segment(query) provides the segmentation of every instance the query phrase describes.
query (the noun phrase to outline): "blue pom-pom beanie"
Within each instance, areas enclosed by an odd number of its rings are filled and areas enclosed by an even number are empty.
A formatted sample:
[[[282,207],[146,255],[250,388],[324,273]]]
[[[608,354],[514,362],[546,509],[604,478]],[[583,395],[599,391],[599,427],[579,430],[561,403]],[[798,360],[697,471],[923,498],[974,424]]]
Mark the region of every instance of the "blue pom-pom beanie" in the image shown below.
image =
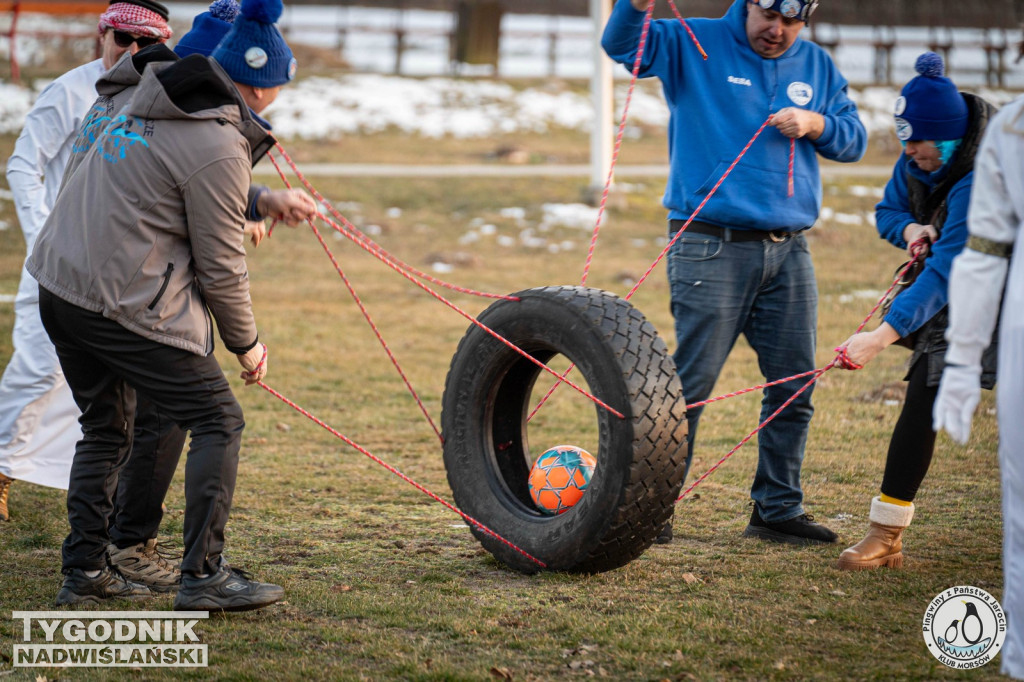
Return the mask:
[[[210,6],[209,10],[198,15],[194,18],[191,30],[180,39],[174,49],[175,53],[181,58],[193,54],[200,54],[204,56],[210,56],[216,47],[227,34],[239,12],[239,6],[237,0],[215,0]]]
[[[296,63],[291,50],[274,24],[280,17],[283,11],[282,0],[242,0],[240,12],[227,34],[213,52],[212,56],[235,82],[256,87],[274,87],[283,85],[294,78]]]
[[[917,59],[915,69],[919,75],[907,83],[902,90],[894,109],[897,136],[902,140],[954,140],[962,138],[966,134],[969,116],[966,102],[952,81],[944,75],[944,64],[941,57],[933,52],[926,52]]]

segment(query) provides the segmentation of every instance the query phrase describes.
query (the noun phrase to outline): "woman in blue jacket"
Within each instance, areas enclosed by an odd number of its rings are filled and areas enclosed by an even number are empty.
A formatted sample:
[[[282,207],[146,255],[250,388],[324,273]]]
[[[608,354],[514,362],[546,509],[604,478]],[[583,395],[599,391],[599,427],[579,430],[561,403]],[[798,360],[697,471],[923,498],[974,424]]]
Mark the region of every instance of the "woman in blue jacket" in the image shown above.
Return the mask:
[[[949,273],[953,259],[963,248],[967,239],[967,214],[972,186],[974,161],[983,133],[994,108],[979,97],[959,92],[953,82],[943,76],[943,61],[937,54],[929,52],[919,56],[915,68],[918,73],[903,89],[894,109],[897,135],[905,147],[875,213],[879,235],[901,249],[923,239],[930,244],[921,273],[893,302],[881,325],[872,332],[855,334],[844,344],[851,361],[863,366],[889,345],[901,340],[913,349],[906,378],[908,384],[905,402],[891,439],[880,495],[871,501],[869,533],[863,540],[842,552],[837,566],[847,571],[885,567],[899,568],[903,566],[902,534],[914,515],[913,501],[931,463],[936,435],[932,427],[932,410],[945,361]],[[990,389],[995,379],[994,347],[987,350],[983,385]]]

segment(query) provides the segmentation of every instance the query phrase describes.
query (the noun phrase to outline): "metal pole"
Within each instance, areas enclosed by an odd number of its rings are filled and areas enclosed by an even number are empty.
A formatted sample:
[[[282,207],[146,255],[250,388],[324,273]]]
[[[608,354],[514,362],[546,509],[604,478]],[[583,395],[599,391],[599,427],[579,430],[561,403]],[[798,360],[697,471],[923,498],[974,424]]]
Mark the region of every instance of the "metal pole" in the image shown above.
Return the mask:
[[[591,189],[601,190],[604,186],[611,163],[613,144],[613,91],[612,64],[600,44],[602,34],[611,12],[611,0],[590,0],[590,14],[593,26],[592,44],[593,68],[591,87],[595,114],[591,140]]]
[[[20,69],[17,58],[16,50],[17,30],[17,26],[20,10],[20,2],[14,2],[13,13],[9,35],[11,74],[12,80],[15,84],[20,83]]]

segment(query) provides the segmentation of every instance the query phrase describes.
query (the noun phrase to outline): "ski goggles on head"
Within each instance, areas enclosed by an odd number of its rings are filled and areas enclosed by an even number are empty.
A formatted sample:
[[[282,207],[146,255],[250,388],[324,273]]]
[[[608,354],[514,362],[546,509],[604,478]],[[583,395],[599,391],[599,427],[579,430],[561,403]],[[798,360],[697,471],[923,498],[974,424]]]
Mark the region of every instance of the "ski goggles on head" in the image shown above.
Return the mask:
[[[798,19],[806,23],[809,21],[811,15],[818,7],[818,0],[756,0],[757,5],[767,11],[774,11],[789,19]]]

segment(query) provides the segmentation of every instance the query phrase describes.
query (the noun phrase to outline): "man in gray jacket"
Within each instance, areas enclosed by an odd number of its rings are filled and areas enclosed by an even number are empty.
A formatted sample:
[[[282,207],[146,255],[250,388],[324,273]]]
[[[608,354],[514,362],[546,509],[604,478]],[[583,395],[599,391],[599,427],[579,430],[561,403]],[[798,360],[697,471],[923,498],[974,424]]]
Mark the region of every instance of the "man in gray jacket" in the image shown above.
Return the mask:
[[[128,105],[110,121],[66,184],[38,240],[28,269],[40,283],[40,312],[82,414],[83,439],[77,444],[68,497],[70,532],[63,546],[64,581],[56,603],[67,604],[149,596],[149,589],[129,581],[106,565],[107,526],[113,483],[131,448],[136,392],[192,435],[186,470],[185,550],[181,566],[182,584],[174,603],[175,609],[232,611],[264,607],[284,596],[279,586],[256,582],[228,565],[223,556],[224,533],[234,488],[243,421],[241,410],[214,356],[212,314],[226,348],[237,355],[247,384],[261,380],[266,371],[266,347],[259,343],[250,299],[241,227],[250,198],[251,166],[274,142],[255,117],[294,74],[294,59],[273,24],[252,29],[266,14],[256,11],[245,17],[246,1],[240,21],[225,40],[230,51],[264,55],[246,65],[261,72],[260,86],[248,86],[237,63],[226,72],[215,62],[194,54],[161,70],[148,69]],[[279,216],[292,223],[315,214],[315,203],[290,206]],[[255,200],[259,210],[267,211],[267,193]]]
[[[109,520],[110,544],[108,548],[109,563],[116,568],[130,581],[143,584],[157,592],[176,591],[180,584],[179,570],[157,549],[157,533],[163,517],[163,502],[179,461],[187,435],[175,422],[159,412],[143,395],[137,397],[132,450],[125,465],[119,473],[113,511]],[[160,71],[180,58],[164,44],[155,44],[132,54],[126,54],[96,82],[95,90],[99,93],[74,140],[64,176],[66,182],[85,158],[106,126],[130,100],[147,68]],[[256,212],[256,198],[261,197],[272,217],[280,216],[290,205],[305,205],[309,196],[300,190],[278,190],[267,192],[266,188],[255,186],[250,188],[245,233],[256,247],[265,233],[263,215]],[[225,36],[232,24],[207,12],[198,16],[195,22],[202,30],[188,32],[178,43],[189,46],[185,53],[209,56]],[[233,20],[239,7],[230,0],[219,0],[218,8],[234,7],[234,14],[223,15]],[[145,495],[131,493],[133,489],[146,491]]]

